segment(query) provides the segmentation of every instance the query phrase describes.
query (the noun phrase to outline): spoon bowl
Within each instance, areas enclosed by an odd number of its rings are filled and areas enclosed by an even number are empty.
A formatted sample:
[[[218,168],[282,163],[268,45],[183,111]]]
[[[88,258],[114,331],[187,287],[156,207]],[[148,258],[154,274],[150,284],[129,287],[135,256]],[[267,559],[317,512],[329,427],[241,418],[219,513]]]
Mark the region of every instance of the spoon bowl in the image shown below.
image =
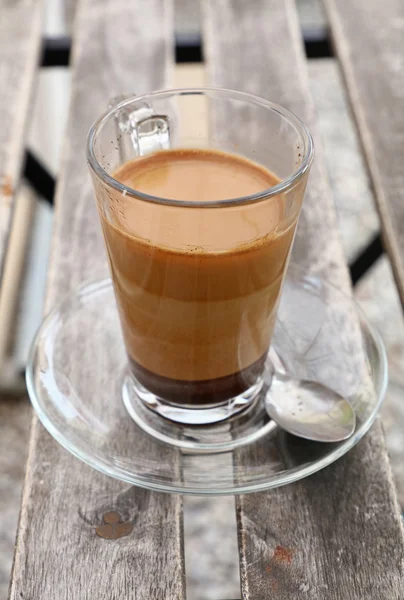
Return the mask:
[[[265,396],[265,407],[269,416],[285,430],[297,436],[314,441],[327,442],[337,442],[349,438],[355,430],[356,417],[353,409],[347,400],[334,391],[315,381],[294,379],[283,373],[275,370],[270,388]]]

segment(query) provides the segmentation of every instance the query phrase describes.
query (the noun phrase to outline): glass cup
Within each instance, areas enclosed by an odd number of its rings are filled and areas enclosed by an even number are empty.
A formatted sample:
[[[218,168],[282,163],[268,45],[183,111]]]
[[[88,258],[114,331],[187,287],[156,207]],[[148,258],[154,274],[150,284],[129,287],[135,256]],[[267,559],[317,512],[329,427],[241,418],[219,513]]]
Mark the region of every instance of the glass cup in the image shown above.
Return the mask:
[[[268,366],[267,356],[274,327],[276,312],[313,156],[313,143],[308,130],[298,118],[282,107],[252,95],[228,90],[206,88],[171,90],[118,99],[92,127],[87,140],[87,156],[94,187],[129,364],[131,393],[145,406],[163,416],[180,423],[199,425],[221,421],[252,405],[261,391]],[[139,157],[169,149],[211,149],[234,154],[265,167],[278,177],[276,185],[252,195],[221,200],[178,200],[147,195],[120,182],[113,176],[122,165]]]

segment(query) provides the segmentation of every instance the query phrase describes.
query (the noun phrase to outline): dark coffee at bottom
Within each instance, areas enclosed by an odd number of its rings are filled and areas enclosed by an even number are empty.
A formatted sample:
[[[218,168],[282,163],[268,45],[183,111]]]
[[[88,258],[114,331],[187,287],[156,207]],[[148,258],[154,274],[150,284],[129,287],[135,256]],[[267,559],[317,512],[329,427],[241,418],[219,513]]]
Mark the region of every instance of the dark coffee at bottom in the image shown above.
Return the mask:
[[[130,358],[130,363],[134,376],[145,388],[156,395],[174,404],[191,406],[196,405],[215,405],[240,395],[255,384],[263,371],[266,358],[266,354],[251,365],[233,374],[209,380],[198,380],[194,381],[176,380],[158,375],[146,369]]]
[[[125,342],[134,374],[141,384],[154,394],[178,405],[213,405],[237,396],[255,384],[262,371],[273,329],[278,298],[297,220],[285,222],[284,197],[280,195],[249,204],[227,207],[169,206],[109,191],[107,208],[102,221]],[[280,182],[266,168],[240,157],[215,150],[165,150],[123,164],[114,175],[117,180],[134,190],[153,196],[176,200],[212,202],[260,193]]]

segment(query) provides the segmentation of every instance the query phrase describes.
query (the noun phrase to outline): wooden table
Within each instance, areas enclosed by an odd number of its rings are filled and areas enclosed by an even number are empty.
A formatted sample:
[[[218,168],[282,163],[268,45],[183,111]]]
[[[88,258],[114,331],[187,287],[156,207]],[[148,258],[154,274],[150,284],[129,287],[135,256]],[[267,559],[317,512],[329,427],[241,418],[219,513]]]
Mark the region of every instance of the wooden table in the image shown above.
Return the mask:
[[[33,87],[38,71],[37,67],[41,45],[41,33],[43,0],[33,0],[10,2],[0,0],[0,78],[1,82],[0,105],[0,279],[2,283],[0,287],[0,363],[4,371],[8,370],[5,366],[10,327],[16,295],[15,287],[18,277],[2,277],[7,271],[12,273],[22,269],[23,257],[23,244],[14,244],[15,237],[26,237],[26,232],[21,224],[32,208],[29,201],[23,201],[18,205],[14,202],[19,183],[20,173],[24,156],[24,143],[29,119]],[[15,236],[10,235],[14,214],[21,217]],[[7,378],[7,373],[1,372],[2,379]],[[5,259],[9,249],[7,266]]]
[[[55,443],[34,417],[11,587],[11,600],[144,598],[179,599],[185,597],[184,558],[181,497],[136,489],[103,476],[79,462]],[[376,423],[363,441],[342,460],[306,480],[269,492],[235,498],[243,599],[399,600],[404,597],[404,541],[400,515],[380,424]],[[56,220],[46,308],[50,309],[63,295],[91,276],[106,260],[84,155],[85,136],[92,121],[103,111],[109,98],[124,92],[142,92],[170,86],[173,63],[173,0],[80,0],[74,28],[72,98],[56,201]],[[294,0],[203,0],[203,38],[210,85],[240,89],[261,95],[288,107],[308,124],[316,141],[317,153],[294,250],[294,260],[306,269],[349,290],[349,281],[338,235],[333,204],[325,172],[308,85],[307,70]],[[390,251],[400,291],[404,288],[402,269],[404,254],[401,223],[404,219],[403,143],[404,125],[400,109],[404,87],[404,5],[398,0],[351,0],[349,4],[336,0],[326,0],[337,48],[361,132],[383,222],[386,247]],[[15,47],[25,69],[24,84],[10,85],[10,99],[0,103],[0,113],[19,126],[0,135],[0,156],[16,145],[11,159],[0,165],[3,184],[2,211],[6,205],[8,173],[13,181],[20,164],[23,125],[28,111],[28,90],[33,78],[32,58],[39,44],[38,22],[41,6],[40,0],[15,0],[15,8],[8,8],[9,19],[24,43],[16,45],[10,30],[1,31]],[[95,535],[105,513],[114,510],[124,515],[130,505],[137,515],[133,534],[109,542]],[[9,62],[7,45],[0,40],[0,65]],[[25,16],[24,36],[18,31],[22,12]]]

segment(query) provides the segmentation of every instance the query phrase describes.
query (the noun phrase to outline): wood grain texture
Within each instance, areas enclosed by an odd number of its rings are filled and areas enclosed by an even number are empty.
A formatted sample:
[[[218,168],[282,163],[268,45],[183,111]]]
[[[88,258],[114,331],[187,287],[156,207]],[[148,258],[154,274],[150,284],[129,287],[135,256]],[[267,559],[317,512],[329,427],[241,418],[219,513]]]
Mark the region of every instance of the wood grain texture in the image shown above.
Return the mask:
[[[24,270],[24,264],[30,237],[30,231],[32,226],[35,204],[35,195],[32,189],[22,189],[14,201],[13,216],[13,221],[8,238],[8,245],[3,267],[3,274],[1,282],[0,307],[0,351],[1,379],[5,381],[12,380],[15,375],[15,367],[12,354],[10,350],[13,335],[15,331],[15,324],[18,317],[17,310],[20,286]]]
[[[271,492],[241,497],[236,502],[238,521],[242,588],[244,598],[265,599],[380,600],[402,599],[404,585],[403,563],[404,543],[401,521],[380,425],[377,423],[363,441],[343,459],[307,480]],[[336,223],[335,213],[322,159],[308,86],[307,70],[295,7],[291,1],[261,0],[249,3],[238,0],[205,0],[204,5],[205,53],[209,64],[210,84],[256,93],[286,106],[307,122],[315,140],[316,155],[294,246],[293,261],[313,273],[332,281],[340,288],[350,290]],[[258,460],[258,456],[250,456],[248,460]]]
[[[404,122],[402,118],[402,110],[404,98],[404,60],[403,56],[404,34],[404,3],[400,0],[388,0],[381,2],[374,0],[353,0],[347,3],[337,0],[324,0],[330,23],[335,49],[341,65],[353,111],[368,164],[381,220],[384,244],[389,254],[402,304],[404,304],[404,171],[403,167],[404,149]]]
[[[0,103],[0,276],[1,277],[5,252],[11,223],[13,200],[18,184],[23,156],[25,135],[31,108],[31,96],[39,59],[43,4],[43,0],[0,0],[0,80],[1,84]]]
[[[0,599],[5,600],[7,597],[11,568],[13,549],[24,475],[24,465],[26,456],[30,422],[32,416],[29,402],[26,396],[18,397],[10,397],[0,393]]]
[[[184,597],[184,577],[182,543],[182,498],[137,489],[101,475],[72,457],[49,436],[36,419],[33,423],[11,589],[11,600],[55,597],[59,600],[74,598],[89,599],[135,598],[180,599]],[[125,92],[142,92],[165,86],[169,83],[172,60],[172,7],[166,0],[146,0],[129,3],[124,0],[83,0],[79,6],[75,25],[72,94],[63,165],[56,198],[56,219],[46,309],[53,306],[63,295],[86,279],[92,279],[106,269],[106,258],[84,151],[86,135],[91,124],[105,109],[110,98]],[[83,370],[89,387],[95,395],[109,376],[105,366],[107,349],[101,350]],[[116,539],[100,538],[117,536],[104,525],[111,524],[111,512],[117,513],[125,526],[118,528],[125,535]],[[81,355],[88,357],[85,335],[80,335]],[[70,361],[71,349],[66,348],[66,361]]]

